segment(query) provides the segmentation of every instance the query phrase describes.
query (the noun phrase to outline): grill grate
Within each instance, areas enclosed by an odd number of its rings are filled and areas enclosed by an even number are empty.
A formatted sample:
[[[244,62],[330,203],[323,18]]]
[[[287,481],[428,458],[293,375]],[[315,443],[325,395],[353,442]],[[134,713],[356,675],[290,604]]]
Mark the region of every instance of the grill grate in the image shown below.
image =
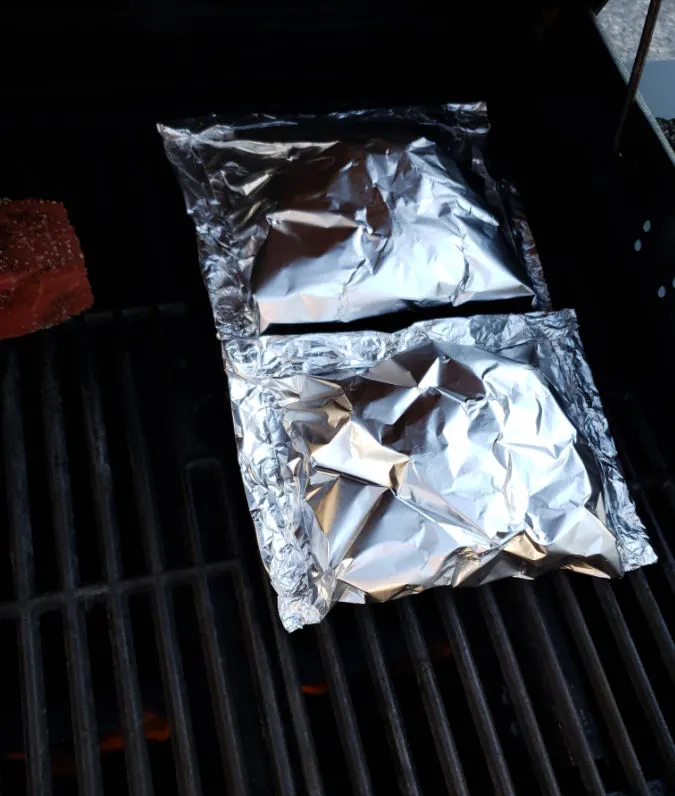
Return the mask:
[[[652,382],[672,347],[672,294],[657,299],[658,288],[672,283],[672,165],[650,138],[646,121],[631,111],[625,128],[620,170],[607,157],[626,89],[588,19],[560,2],[531,28],[530,3],[504,4],[500,16],[474,14],[475,3],[453,4],[453,29],[470,32],[447,45],[446,25],[429,26],[432,6],[419,16],[366,13],[365,26],[337,13],[198,15],[180,3],[160,15],[131,2],[126,13],[8,18],[17,43],[29,33],[34,70],[8,69],[0,152],[3,196],[40,196],[64,201],[83,244],[98,310],[159,303],[159,308],[93,314],[52,331],[0,346],[0,794],[176,794],[517,793],[674,794],[675,562],[672,546],[675,499],[674,463],[660,455],[649,422],[666,438],[673,430],[669,392]],[[324,625],[289,636],[280,628],[243,500],[220,358],[195,260],[193,231],[151,122],[214,110],[214,101],[225,110],[353,105],[383,105],[477,97],[490,100],[496,158],[521,189],[558,306],[575,306],[638,508],[660,557],[659,564],[611,584],[562,573],[531,584],[508,582],[472,591],[435,591],[392,605],[336,608]],[[344,38],[404,42],[401,55],[374,72],[372,48],[352,47],[349,60],[326,57],[344,50]],[[222,100],[224,40],[228,41],[228,63],[247,63]],[[415,58],[425,66],[411,96],[405,79]],[[540,52],[533,45],[557,19]]]
[[[611,793],[666,794],[675,786],[675,748],[670,730],[674,716],[675,650],[673,639],[673,558],[663,531],[675,512],[675,485],[630,395],[608,401],[632,488],[661,557],[658,565],[612,583],[559,573],[535,583],[506,582],[472,591],[440,590],[385,606],[338,607],[325,624],[288,637],[275,619],[274,599],[261,573],[236,469],[219,356],[206,313],[192,314],[179,304],[98,315],[2,347],[1,435],[4,453],[1,543],[11,557],[11,572],[4,572],[0,622],[7,699],[0,752],[1,792],[105,794],[312,793]],[[148,730],[149,714],[167,726],[161,739]]]

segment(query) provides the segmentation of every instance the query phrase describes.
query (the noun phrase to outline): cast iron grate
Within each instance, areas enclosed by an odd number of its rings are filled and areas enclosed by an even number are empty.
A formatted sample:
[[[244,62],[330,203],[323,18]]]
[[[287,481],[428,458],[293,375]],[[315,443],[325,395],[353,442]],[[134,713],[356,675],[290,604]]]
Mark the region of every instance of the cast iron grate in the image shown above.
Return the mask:
[[[0,738],[0,793],[93,794],[337,793],[666,794],[675,788],[675,747],[670,729],[675,718],[674,564],[666,533],[675,513],[675,483],[630,394],[607,403],[634,494],[660,556],[660,564],[612,583],[560,573],[533,584],[509,582],[478,590],[440,590],[390,605],[336,609],[325,624],[288,637],[280,627],[259,563],[237,469],[221,364],[207,312],[191,313],[181,304],[92,315],[55,330],[2,345],[1,441],[4,454],[0,508],[0,634],[3,693]]]
[[[162,9],[142,3],[131,17],[96,13],[35,16],[35,2],[28,17],[9,20],[12,41],[32,55],[34,70],[6,69],[0,155],[3,197],[38,196],[64,201],[83,246],[99,310],[182,299],[198,313],[176,305],[89,316],[52,331],[0,345],[0,794],[255,794],[434,793],[663,794],[675,792],[673,541],[675,494],[672,465],[661,459],[643,414],[667,437],[671,428],[667,389],[654,382],[672,345],[671,298],[657,299],[657,289],[672,282],[672,173],[663,152],[647,144],[644,119],[628,119],[636,145],[623,153],[624,178],[607,181],[605,154],[626,90],[587,17],[548,8],[536,38],[558,17],[562,23],[536,59],[523,22],[532,3],[508,4],[489,30],[470,2],[453,6],[453,30],[467,31],[448,47],[447,25],[428,25],[433,14],[373,15],[370,28],[329,13],[318,36],[315,16],[302,14],[299,32],[273,15],[255,13],[256,57],[251,59],[251,34],[232,37],[233,18]],[[193,233],[152,123],[215,109],[299,107],[382,104],[485,97],[491,101],[501,157],[523,192],[558,306],[576,306],[594,371],[607,384],[629,381],[640,395],[602,393],[639,508],[661,559],[658,565],[611,584],[562,574],[531,584],[509,582],[480,590],[430,593],[392,605],[336,609],[325,624],[288,637],[278,626],[243,500],[221,364],[195,258]],[[331,57],[343,49],[348,41],[392,41],[401,50],[380,69],[370,47],[352,47],[348,60]],[[245,63],[223,96],[223,41],[228,41],[228,63]],[[425,68],[407,80],[415,56]],[[635,238],[646,240],[639,255],[632,255]]]

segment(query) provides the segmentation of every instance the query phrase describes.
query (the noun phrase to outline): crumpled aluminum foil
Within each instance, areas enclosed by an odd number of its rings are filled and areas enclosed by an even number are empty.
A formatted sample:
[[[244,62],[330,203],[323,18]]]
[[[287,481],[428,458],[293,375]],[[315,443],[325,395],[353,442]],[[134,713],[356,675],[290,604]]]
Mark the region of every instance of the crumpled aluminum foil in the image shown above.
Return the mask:
[[[201,265],[221,339],[256,336],[273,324],[351,321],[413,307],[462,304],[469,301],[532,297],[534,306],[548,308],[548,294],[528,224],[512,187],[494,180],[487,170],[484,151],[489,127],[484,103],[445,106],[432,109],[408,108],[296,117],[258,116],[227,124],[211,119],[192,122],[180,129],[159,125],[169,159],[176,168],[197,232]]]
[[[287,631],[320,621],[335,602],[385,601],[436,586],[476,585],[507,576],[530,578],[557,567],[609,578],[656,560],[618,467],[616,452],[578,335],[575,313],[566,312],[481,316],[421,322],[394,334],[363,332],[262,337],[259,341],[231,340],[224,345],[241,467],[262,557],[277,593],[280,616]]]

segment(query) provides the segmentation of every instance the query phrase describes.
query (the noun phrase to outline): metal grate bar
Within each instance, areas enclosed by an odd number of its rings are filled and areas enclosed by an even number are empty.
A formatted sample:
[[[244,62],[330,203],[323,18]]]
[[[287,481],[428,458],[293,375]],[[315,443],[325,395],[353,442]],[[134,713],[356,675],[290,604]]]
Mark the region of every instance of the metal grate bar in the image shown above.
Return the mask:
[[[122,568],[113,491],[112,473],[110,468],[107,438],[102,409],[100,391],[95,375],[90,339],[83,324],[79,325],[78,349],[80,356],[79,368],[80,392],[90,471],[92,478],[94,505],[96,516],[100,530],[103,549],[105,574],[108,582],[115,583],[122,578]]]
[[[230,698],[230,688],[227,682],[220,650],[213,605],[207,575],[203,568],[204,558],[195,513],[193,495],[188,472],[183,480],[188,498],[187,502],[189,541],[194,562],[200,571],[195,588],[195,601],[210,691],[214,706],[214,712],[220,750],[223,765],[230,789],[233,793],[242,794],[249,793],[240,739],[233,707]]]
[[[169,704],[171,737],[178,783],[181,796],[200,796],[201,787],[182,668],[170,595],[162,582],[158,582],[152,592],[152,597],[156,642],[160,657],[163,681]],[[132,477],[138,505],[140,521],[152,573],[158,575],[162,570],[159,523],[153,492],[145,439],[141,425],[128,351],[125,343],[123,329],[119,328],[120,391],[123,397],[126,423],[126,434],[130,454]]]
[[[21,600],[26,600],[34,594],[33,548],[26,456],[20,398],[19,373],[16,348],[13,344],[6,344],[9,348],[5,366],[5,372],[2,385],[2,433],[4,453],[4,466],[10,528],[12,532],[12,561],[14,572],[15,592]]]
[[[570,751],[574,758],[586,791],[597,796],[604,796],[605,790],[584,732],[579,716],[575,707],[563,672],[561,668],[534,590],[530,584],[518,583],[513,585],[517,588],[527,612],[529,626],[534,631],[541,654],[542,669],[547,686],[550,690],[561,727],[567,739]]]
[[[27,758],[28,793],[32,796],[48,796],[52,793],[48,733],[46,719],[43,671],[43,658],[37,620],[32,612],[27,611],[21,615],[19,625],[21,681],[23,685],[22,692],[22,706],[24,721],[24,741]]]
[[[27,599],[34,591],[32,532],[30,516],[27,469],[20,396],[19,374],[16,350],[14,344],[7,344],[9,348],[2,385],[2,432],[9,526],[12,549],[12,561],[16,591],[20,599]],[[45,698],[40,635],[35,613],[25,609],[19,616],[19,654],[22,689],[22,704],[25,752],[27,757],[27,782],[29,796],[51,796],[51,787],[48,733],[44,708]]]
[[[76,764],[81,792],[88,794],[102,794],[101,766],[98,751],[98,735],[94,709],[90,664],[83,608],[73,599],[72,592],[78,578],[75,533],[62,403],[56,370],[53,335],[43,336],[44,348],[42,391],[43,403],[43,424],[47,462],[47,472],[59,563],[65,599],[67,667],[71,702]]]
[[[597,581],[593,584],[629,675],[634,687],[648,723],[667,768],[671,781],[675,783],[675,747],[667,724],[665,720],[619,606],[609,584]]]
[[[236,571],[240,586],[239,593],[240,605],[244,626],[248,635],[254,671],[256,675],[265,723],[269,752],[271,756],[279,793],[295,796],[296,792],[284,731],[277,702],[276,691],[270,667],[269,659],[254,605],[254,601],[246,572],[239,567]],[[224,499],[223,504],[228,506],[226,482],[222,469],[219,464],[217,468],[219,487]]]
[[[630,110],[634,102],[640,80],[646,61],[661,5],[661,0],[650,0],[639,43],[637,52],[635,56],[629,80],[624,103],[621,110],[613,143],[613,150],[615,154],[619,153],[623,129]]]
[[[291,647],[289,636],[284,630],[276,615],[276,608],[272,586],[267,583],[266,588],[267,600],[272,621],[277,649],[298,747],[303,774],[308,793],[318,796],[323,796],[325,791],[319,768],[305,703],[301,688],[301,683]]]
[[[245,595],[242,607],[251,646],[254,668],[259,686],[268,743],[268,749],[271,755],[279,793],[293,795],[297,792],[295,786],[289,760],[286,742],[277,703],[275,688],[266,651],[258,621],[254,614],[251,598]],[[245,581],[245,576],[241,575],[243,585],[242,590],[245,594],[250,590]]]
[[[75,588],[71,595],[74,600],[85,603],[95,599],[105,597],[115,591],[123,595],[146,592],[156,589],[196,582],[200,574],[198,567],[192,566],[121,580],[117,582],[86,585]],[[13,618],[29,608],[41,613],[47,610],[61,608],[66,602],[66,596],[60,592],[50,592],[22,601],[9,602],[0,604],[0,618]],[[236,572],[239,566],[237,562],[231,560],[211,562],[203,566],[207,575],[212,576]]]
[[[488,768],[497,794],[516,794],[508,768],[492,718],[490,710],[470,648],[469,642],[460,616],[455,605],[455,600],[447,589],[437,590],[436,595],[444,625],[451,641],[458,669],[485,755]]]
[[[121,597],[118,589],[111,589],[109,593],[110,637],[121,718],[128,786],[133,796],[148,796],[153,793],[147,746],[144,735],[140,688],[138,683],[132,632],[127,603]],[[95,516],[101,535],[106,576],[110,582],[118,583],[122,573],[117,524],[114,506],[112,476],[109,465],[108,449],[98,384],[95,378],[89,339],[80,324],[80,380],[82,407],[92,483]]]
[[[113,653],[113,660],[124,741],[124,749],[128,786],[133,796],[152,796],[153,790],[149,764],[147,745],[144,735],[141,694],[136,675],[136,665],[131,626],[127,602],[113,592],[109,603],[110,621],[110,640]]]
[[[353,705],[331,626],[329,620],[325,620],[318,627],[317,631],[331,698],[349,773],[356,792],[361,795],[366,796],[373,793],[370,776]]]
[[[555,576],[555,583],[565,617],[571,629],[591,683],[597,701],[617,752],[617,756],[623,768],[632,792],[645,796],[649,796],[650,792],[641,767],[605,673],[594,643],[573,590],[566,574],[560,573]]]
[[[389,744],[396,756],[397,774],[400,792],[412,796],[421,796],[422,792],[416,776],[415,770],[408,746],[404,725],[396,695],[392,686],[378,634],[371,610],[368,606],[364,606],[356,612],[356,615],[362,641],[376,692],[381,713],[386,725]]]
[[[469,791],[441,695],[427,648],[414,609],[408,600],[403,600],[398,607],[407,644],[426,711],[447,787],[451,793],[460,796],[469,796]]]
[[[638,570],[628,574],[627,578],[631,584],[645,616],[647,622],[659,648],[663,661],[671,678],[675,683],[675,644],[664,618],[643,571]]]
[[[560,796],[560,791],[527,689],[498,605],[490,586],[484,586],[477,591],[482,610],[499,662],[501,671],[507,686],[512,704],[529,750],[535,774],[542,790],[548,796]]]

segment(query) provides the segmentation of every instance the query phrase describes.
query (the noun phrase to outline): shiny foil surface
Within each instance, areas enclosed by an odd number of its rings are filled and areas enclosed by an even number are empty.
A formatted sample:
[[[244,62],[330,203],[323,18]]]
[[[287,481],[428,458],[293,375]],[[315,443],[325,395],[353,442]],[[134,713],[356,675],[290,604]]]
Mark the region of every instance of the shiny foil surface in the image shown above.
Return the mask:
[[[616,452],[583,351],[573,310],[525,315],[494,315],[420,322],[397,333],[355,332],[263,337],[256,341],[231,339],[224,345],[242,474],[263,560],[277,593],[280,616],[287,631],[320,621],[335,602],[386,601],[436,586],[473,586],[510,575],[528,579],[558,567],[610,578],[656,560],[617,465]]]
[[[410,308],[527,297],[538,307],[548,307],[548,296],[531,234],[513,187],[494,180],[484,160],[489,125],[484,103],[332,114],[321,117],[259,117],[228,124],[201,120],[178,129],[159,125],[168,157],[177,170],[189,212],[196,224],[202,271],[210,296],[220,338],[256,336],[273,324],[349,321]]]

